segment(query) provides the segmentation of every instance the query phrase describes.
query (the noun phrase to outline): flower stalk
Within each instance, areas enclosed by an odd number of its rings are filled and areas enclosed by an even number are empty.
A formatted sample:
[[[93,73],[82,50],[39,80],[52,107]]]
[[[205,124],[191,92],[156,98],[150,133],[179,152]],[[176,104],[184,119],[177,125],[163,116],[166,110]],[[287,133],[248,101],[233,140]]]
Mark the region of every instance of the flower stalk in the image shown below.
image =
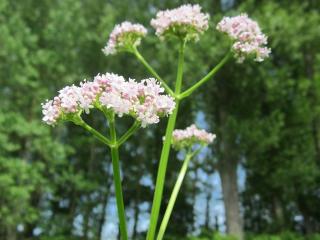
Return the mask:
[[[114,115],[112,115],[112,116],[109,120],[110,133],[110,137],[113,144],[111,148],[112,164],[113,170],[114,184],[116,199],[118,213],[119,223],[120,227],[121,239],[126,240],[128,239],[125,210],[124,205],[122,189],[121,180],[121,176],[119,160],[119,152],[118,148],[114,117]]]
[[[231,57],[231,52],[229,51],[221,61],[205,76],[195,84],[185,91],[179,95],[180,100],[189,96],[197,89],[213,77],[221,68]]]
[[[141,54],[136,47],[133,47],[132,53],[133,51],[133,53],[136,57],[146,68],[159,82],[160,80],[161,85],[164,87],[168,94],[171,94],[169,95],[174,96],[174,92],[172,90],[166,83],[152,67],[145,59]]]
[[[155,190],[151,212],[150,222],[150,226],[147,235],[147,240],[154,240],[157,225],[163,192],[165,178],[166,174],[167,164],[169,156],[173,130],[174,130],[178,111],[179,109],[180,100],[176,98],[176,106],[174,111],[172,115],[170,115],[166,131],[165,138],[161,154],[156,183]],[[184,53],[185,42],[181,41],[180,45],[178,66],[175,89],[175,95],[179,95],[181,90],[183,74]]]
[[[130,136],[136,132],[136,131],[141,125],[139,121],[135,121],[133,124],[126,133],[122,136],[121,136],[117,142],[117,146],[120,147],[123,143],[127,141],[128,138],[130,138]]]
[[[189,163],[193,156],[197,155],[201,150],[203,148],[200,148],[192,152],[189,151],[186,155],[185,159],[181,168],[179,174],[172,192],[169,201],[162,221],[159,230],[156,240],[162,240],[172,212],[174,206],[183,181],[187,171],[189,164]]]
[[[100,133],[85,122],[81,119],[80,121],[75,124],[78,125],[82,127],[89,132],[96,138],[102,142],[103,143],[110,147],[113,145],[113,141],[112,143],[108,138],[104,136]]]

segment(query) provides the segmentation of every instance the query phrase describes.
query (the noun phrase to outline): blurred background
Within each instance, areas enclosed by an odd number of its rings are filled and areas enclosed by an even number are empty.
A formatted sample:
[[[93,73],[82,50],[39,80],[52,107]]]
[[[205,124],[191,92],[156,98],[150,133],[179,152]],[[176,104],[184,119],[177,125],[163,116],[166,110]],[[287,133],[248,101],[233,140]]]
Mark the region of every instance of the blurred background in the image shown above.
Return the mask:
[[[62,124],[52,129],[41,122],[41,102],[56,95],[58,89],[108,71],[139,79],[150,76],[134,57],[125,53],[109,57],[104,56],[101,50],[115,24],[127,20],[144,24],[150,31],[139,50],[170,86],[176,74],[177,48],[174,42],[159,42],[148,23],[159,9],[173,8],[185,3],[198,3],[211,15],[210,28],[198,42],[187,45],[184,88],[202,78],[227,52],[229,45],[223,35],[214,29],[224,15],[230,16],[245,12],[259,23],[264,33],[269,36],[269,45],[272,49],[272,56],[263,63],[247,62],[238,65],[233,59],[208,83],[199,89],[182,104],[177,123],[177,128],[184,128],[193,123],[217,134],[217,141],[193,160],[178,198],[167,232],[167,239],[233,239],[230,235],[243,239],[313,239],[320,239],[320,0],[206,0],[200,1],[152,0],[0,0],[0,240],[41,239],[45,240],[100,239],[118,239],[118,227],[109,150],[82,130],[70,124]],[[146,232],[166,118],[159,125],[139,130],[121,149],[124,194],[131,239],[142,239]],[[182,161],[179,153],[172,151],[168,166],[162,215]],[[107,131],[103,117],[95,112],[86,118],[93,126],[103,132]],[[123,118],[118,121],[118,131],[123,132],[131,123],[130,119]]]

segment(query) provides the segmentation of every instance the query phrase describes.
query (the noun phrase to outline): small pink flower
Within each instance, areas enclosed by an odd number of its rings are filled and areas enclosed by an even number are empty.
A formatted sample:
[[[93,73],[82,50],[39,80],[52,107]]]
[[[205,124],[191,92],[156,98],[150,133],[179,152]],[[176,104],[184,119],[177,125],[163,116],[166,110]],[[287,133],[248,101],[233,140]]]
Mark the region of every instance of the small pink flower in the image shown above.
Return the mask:
[[[129,51],[134,47],[138,46],[141,42],[141,38],[145,36],[147,34],[147,30],[143,25],[139,24],[134,24],[130,22],[126,21],[116,26],[115,27],[111,33],[108,41],[106,46],[104,47],[102,51],[107,55],[111,55],[116,53],[119,51]]]
[[[60,101],[59,97],[56,97],[52,100],[48,100],[44,103],[42,105],[42,110],[43,116],[42,120],[49,125],[55,125],[57,122],[60,116],[61,112],[61,108]]]
[[[89,109],[94,107],[93,104],[95,101],[97,97],[100,92],[100,87],[98,83],[94,82],[89,82],[85,81],[80,84],[80,93],[78,97],[79,105],[84,109],[86,113],[89,113]]]
[[[265,46],[267,43],[267,37],[262,33],[258,23],[249,18],[246,14],[242,14],[234,17],[225,17],[219,22],[217,26],[217,30],[226,33],[234,42],[232,46],[232,50],[234,51],[236,57],[240,63],[243,62],[248,55],[253,55],[256,61],[260,62],[267,58],[271,52],[271,50]]]
[[[212,143],[216,136],[215,134],[209,133],[202,129],[197,128],[194,124],[184,129],[177,129],[173,131],[172,139],[172,143],[175,148],[180,149],[184,148],[191,147],[195,144],[206,145]]]
[[[164,90],[157,81],[153,78],[152,78],[142,80],[139,84],[139,90],[138,101],[134,108],[134,111],[137,115],[137,119],[142,122],[143,127],[149,124],[158,123],[160,117],[167,116],[172,113],[175,107],[175,103],[173,98],[167,95],[164,95]]]
[[[78,111],[78,98],[80,95],[80,88],[77,87],[73,85],[71,86],[67,86],[60,90],[59,93],[58,97],[60,98],[61,102],[61,107],[64,113],[74,113]]]
[[[201,12],[201,7],[197,4],[193,5],[187,4],[174,9],[162,11],[159,11],[156,16],[156,18],[151,20],[151,25],[156,29],[156,35],[163,39],[169,35],[174,35],[180,38],[188,40],[198,40],[200,34],[201,34],[208,29],[209,14],[205,14]]]

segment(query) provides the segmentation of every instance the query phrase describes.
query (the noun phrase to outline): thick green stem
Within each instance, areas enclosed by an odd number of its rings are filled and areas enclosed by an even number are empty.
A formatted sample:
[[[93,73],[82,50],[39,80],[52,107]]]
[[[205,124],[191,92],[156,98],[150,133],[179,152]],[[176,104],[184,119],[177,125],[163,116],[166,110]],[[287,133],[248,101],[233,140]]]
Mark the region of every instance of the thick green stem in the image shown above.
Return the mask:
[[[157,73],[151,66],[144,58],[137,49],[138,48],[134,48],[133,51],[133,53],[137,58],[147,69],[154,77],[160,81],[163,87],[164,87],[168,94],[171,94],[169,95],[174,96],[174,94],[170,87],[165,83],[165,82]]]
[[[228,52],[225,56],[219,63],[219,64],[214,67],[208,74],[195,84],[191,87],[182,93],[180,94],[179,98],[181,99],[187,97],[192,94],[195,90],[201,86],[213,77],[225,63],[229,60],[231,56],[231,52]]]
[[[158,219],[161,203],[165,178],[168,159],[170,151],[171,140],[172,138],[172,133],[175,127],[175,124],[179,106],[179,101],[176,101],[176,106],[174,112],[170,115],[166,131],[165,138],[161,154],[156,183],[155,190],[152,207],[149,228],[147,236],[147,240],[153,240],[154,238],[157,225]]]
[[[140,126],[140,122],[136,121],[134,123],[126,133],[122,136],[120,138],[117,142],[117,146],[120,147],[131,135],[135,133],[135,132]]]
[[[185,42],[181,42],[179,52],[179,56],[178,65],[176,81],[175,90],[175,94],[178,95],[180,94],[181,90],[182,82],[183,72],[184,60],[184,56]]]
[[[180,171],[169,201],[165,214],[161,223],[159,231],[157,236],[157,240],[162,240],[169,220],[175,203],[183,181],[186,174],[187,169],[191,158],[193,156],[190,154],[188,154],[185,159],[182,166]]]
[[[167,164],[170,151],[170,147],[172,138],[172,133],[175,127],[176,120],[180,102],[180,100],[176,98],[176,106],[174,112],[170,115],[166,131],[165,138],[161,154],[160,161],[158,169],[158,173],[156,181],[155,191],[153,201],[150,220],[149,229],[147,235],[147,240],[152,240],[154,239],[158,221],[159,214],[164,186],[164,182],[166,174]],[[184,51],[185,44],[182,42],[180,46],[178,68],[177,73],[175,93],[177,96],[181,90],[183,71]]]
[[[123,240],[127,240],[128,239],[126,223],[126,218],[124,206],[123,196],[122,192],[121,177],[119,159],[119,153],[117,143],[116,131],[115,127],[114,116],[111,116],[113,117],[109,119],[110,131],[110,135],[112,143],[111,151],[112,159],[113,172],[114,182],[114,186],[115,190],[118,215],[120,226],[121,239]]]

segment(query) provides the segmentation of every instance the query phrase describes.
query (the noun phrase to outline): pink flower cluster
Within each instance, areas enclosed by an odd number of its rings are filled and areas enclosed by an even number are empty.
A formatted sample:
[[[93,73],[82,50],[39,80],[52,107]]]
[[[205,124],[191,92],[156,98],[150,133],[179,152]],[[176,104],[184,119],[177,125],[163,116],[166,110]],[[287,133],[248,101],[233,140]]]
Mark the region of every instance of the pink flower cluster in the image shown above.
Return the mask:
[[[173,133],[172,139],[172,143],[175,148],[180,149],[188,147],[192,147],[195,144],[208,145],[206,144],[212,143],[216,136],[214,134],[206,132],[205,130],[197,128],[193,123],[192,125],[183,130],[179,129],[174,130]]]
[[[243,62],[246,56],[251,55],[255,56],[255,61],[261,62],[270,55],[271,50],[265,46],[267,43],[267,38],[261,31],[259,25],[245,14],[241,14],[241,15],[233,17],[225,17],[219,22],[217,26],[217,30],[228,34],[230,38],[234,41],[232,48],[235,53],[235,57],[237,58],[240,63]]]
[[[44,116],[43,121],[50,125],[54,125],[58,120],[63,118],[70,114],[78,113],[81,109],[82,110],[89,114],[89,109],[94,107],[93,104],[100,90],[99,85],[95,82],[89,82],[85,81],[80,84],[80,87],[74,85],[65,87],[59,91],[59,95],[52,100],[46,101],[46,103],[42,104],[42,111]]]
[[[126,21],[122,23],[117,25],[116,25],[111,33],[108,41],[107,44],[102,50],[106,55],[110,55],[114,54],[118,51],[124,50],[131,50],[132,47],[137,46],[141,43],[141,38],[145,36],[147,34],[147,30],[143,25],[139,24],[134,24],[130,22]]]
[[[98,109],[103,108],[116,114],[120,117],[126,114],[130,115],[140,121],[143,127],[150,124],[158,123],[160,117],[170,115],[175,108],[175,103],[172,97],[163,94],[164,90],[156,80],[152,78],[142,80],[140,83],[130,78],[128,82],[121,76],[111,73],[97,75],[93,81],[84,81],[78,86],[68,86],[59,91],[59,95],[43,104],[42,103],[43,121],[50,125],[54,125],[60,120],[67,120],[76,114],[81,114],[84,110],[87,114],[91,108],[97,107]]]
[[[191,39],[197,40],[203,32],[208,29],[209,14],[205,14],[201,12],[201,8],[197,3],[196,5],[186,4],[174,9],[162,11],[157,12],[156,18],[151,20],[151,25],[156,29],[156,35],[163,39],[166,35],[174,35],[188,40]]]

